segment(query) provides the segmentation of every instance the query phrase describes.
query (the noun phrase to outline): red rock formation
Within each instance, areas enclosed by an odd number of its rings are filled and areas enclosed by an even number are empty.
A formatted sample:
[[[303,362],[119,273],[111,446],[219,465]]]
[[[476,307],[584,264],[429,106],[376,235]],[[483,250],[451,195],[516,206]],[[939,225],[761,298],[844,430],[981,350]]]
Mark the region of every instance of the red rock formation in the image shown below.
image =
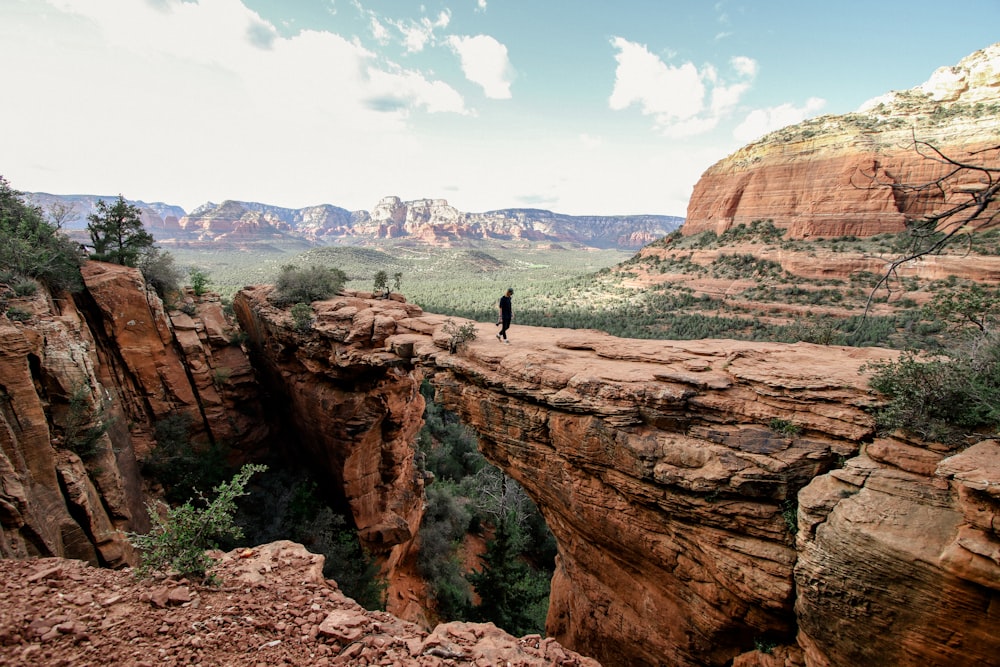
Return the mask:
[[[390,575],[411,545],[423,516],[422,476],[414,465],[414,443],[422,422],[424,403],[419,391],[419,380],[406,360],[382,349],[387,337],[396,333],[396,325],[421,313],[420,308],[395,300],[372,300],[350,296],[314,303],[315,323],[305,332],[296,329],[288,312],[275,307],[267,300],[271,287],[244,288],[234,299],[234,308],[254,354],[255,362],[274,392],[283,398],[280,408],[287,412],[288,420],[310,460],[332,479],[349,506],[364,546],[384,558],[386,572]]]
[[[843,467],[813,481],[799,495],[798,561],[796,565],[798,643],[805,649],[806,664],[982,665],[995,663],[999,654],[994,610],[1000,596],[1000,443],[989,439],[960,452],[892,439],[877,439]]]
[[[279,369],[287,386],[304,384],[324,394],[322,376],[344,378],[346,368],[360,378],[367,363],[380,379],[365,383],[384,393],[382,369],[398,369],[397,382],[416,382],[401,371],[410,367],[431,375],[441,401],[478,432],[485,454],[521,483],[537,503],[560,544],[547,630],[560,642],[609,665],[710,664],[769,664],[753,647],[760,637],[787,643],[778,653],[794,663],[845,664],[855,655],[829,623],[839,600],[850,600],[854,610],[880,605],[884,613],[875,658],[905,654],[915,662],[945,664],[1000,648],[1000,640],[987,638],[990,616],[974,611],[995,603],[1000,567],[989,555],[997,507],[963,500],[962,484],[989,488],[992,472],[981,480],[975,463],[954,464],[955,488],[948,492],[941,477],[906,478],[897,472],[870,478],[881,494],[904,496],[914,505],[905,516],[894,509],[893,543],[919,542],[927,529],[924,519],[943,507],[957,533],[942,533],[940,553],[953,554],[923,563],[924,549],[868,552],[871,540],[854,540],[848,552],[829,545],[851,540],[852,525],[816,517],[819,512],[849,501],[837,491],[817,501],[817,493],[873,456],[889,456],[882,440],[863,446],[874,432],[866,407],[873,401],[860,368],[867,361],[895,354],[887,350],[722,341],[624,341],[593,332],[517,327],[513,346],[498,346],[488,325],[478,325],[479,338],[451,355],[441,319],[404,305],[345,296],[316,304],[316,331],[295,337],[289,333],[288,315],[266,304],[266,287],[239,295],[241,320],[249,318],[259,353]],[[902,575],[920,562],[919,582],[927,592],[942,584],[955,595],[945,619],[934,605],[916,607],[915,613],[892,612],[892,598],[914,583]],[[856,589],[855,577],[817,571],[832,560],[859,570],[877,558],[882,585]],[[912,446],[900,465],[927,465],[941,455]],[[969,639],[955,647],[943,635],[968,627]],[[794,535],[796,494],[802,487],[799,540]],[[303,401],[302,419],[316,400],[296,391],[291,402]],[[912,638],[933,625],[944,629],[917,645]],[[826,538],[813,545],[803,540],[811,533]],[[378,415],[366,415],[363,423],[378,423]]]
[[[20,306],[33,314],[25,323],[0,319],[0,384],[4,401],[0,413],[0,494],[1,554],[8,557],[65,556],[117,567],[135,560],[121,530],[148,530],[138,463],[156,446],[152,436],[154,423],[171,414],[189,415],[195,437],[225,440],[235,445],[239,461],[256,454],[267,431],[252,370],[240,347],[231,342],[233,331],[225,322],[217,297],[192,304],[193,318],[177,311],[172,322],[156,294],[147,290],[139,270],[91,261],[82,267],[86,290],[74,300],[65,295],[53,299],[43,290]]]
[[[765,219],[788,231],[786,238],[865,236],[904,230],[905,221],[968,198],[966,192],[929,188],[921,192],[907,192],[894,186],[929,184],[948,173],[953,166],[916,152],[912,140],[928,141],[954,159],[996,166],[996,151],[972,155],[978,150],[1000,144],[1000,116],[994,110],[1000,99],[1000,43],[971,55],[942,76],[941,71],[921,86],[871,101],[854,114],[820,117],[774,132],[716,163],[705,172],[693,190],[682,232],[687,236],[706,231],[723,232],[736,225]]]

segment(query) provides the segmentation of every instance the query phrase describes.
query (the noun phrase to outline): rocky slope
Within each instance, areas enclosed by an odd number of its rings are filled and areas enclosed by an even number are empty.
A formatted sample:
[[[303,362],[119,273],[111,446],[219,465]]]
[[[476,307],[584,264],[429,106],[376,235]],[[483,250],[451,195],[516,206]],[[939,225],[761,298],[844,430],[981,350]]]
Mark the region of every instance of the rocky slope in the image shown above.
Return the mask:
[[[90,261],[82,269],[87,289],[74,300],[64,295],[54,298],[41,289],[33,296],[14,299],[7,306],[22,314],[18,321],[0,318],[0,456],[1,554],[6,557],[65,556],[116,567],[133,561],[131,550],[120,530],[145,530],[148,526],[139,467],[155,447],[154,425],[169,416],[185,416],[192,439],[202,443],[224,440],[233,444],[236,458],[249,458],[258,452],[268,433],[255,378],[247,358],[234,338],[236,332],[223,316],[218,299],[188,299],[171,311],[145,284],[138,270]]]
[[[182,580],[136,581],[129,572],[92,568],[81,562],[52,558],[27,561],[0,560],[0,588],[5,598],[0,610],[0,663],[7,665],[69,665],[100,664],[134,666],[197,664],[208,665],[392,665],[400,667],[427,667],[495,665],[597,667],[596,662],[564,649],[557,642],[534,635],[516,639],[489,624],[449,623],[428,631],[384,613],[366,611],[338,590],[336,583],[322,578],[323,559],[290,542],[279,542],[217,555],[221,587],[202,587]]]
[[[970,184],[962,181],[943,191],[931,188],[918,193],[902,191],[898,185],[930,184],[950,170],[950,165],[919,154],[913,147],[914,139],[931,143],[951,158],[996,165],[996,151],[975,154],[979,150],[1000,145],[1000,43],[972,54],[953,67],[940,68],[927,82],[911,90],[893,92],[864,104],[857,112],[840,116],[824,116],[778,130],[746,146],[709,168],[696,185],[690,199],[683,234],[691,235],[710,230],[720,234],[738,224],[767,219],[788,231],[787,238],[862,236],[903,231],[905,220],[944,208],[946,204],[970,196],[961,188]]]

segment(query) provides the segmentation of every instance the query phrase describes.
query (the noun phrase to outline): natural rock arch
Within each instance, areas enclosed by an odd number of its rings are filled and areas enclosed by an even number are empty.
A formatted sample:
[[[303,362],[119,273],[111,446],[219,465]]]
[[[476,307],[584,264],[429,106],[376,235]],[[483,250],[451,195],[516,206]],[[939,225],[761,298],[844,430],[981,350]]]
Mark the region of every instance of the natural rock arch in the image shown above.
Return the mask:
[[[350,437],[342,475],[362,536],[397,562],[418,526],[421,512],[412,492],[420,486],[410,447],[424,405],[417,390],[422,376],[431,377],[439,401],[479,433],[485,455],[522,484],[538,505],[560,545],[547,630],[561,642],[608,665],[724,664],[761,642],[787,644],[792,652],[819,661],[849,654],[856,660],[898,659],[903,648],[890,637],[922,628],[960,625],[967,640],[955,659],[969,664],[997,650],[986,617],[917,615],[902,628],[891,625],[895,593],[877,585],[890,575],[917,600],[944,585],[970,608],[995,603],[1000,580],[996,563],[973,553],[994,539],[982,531],[963,543],[958,533],[969,534],[967,484],[937,467],[957,464],[944,453],[874,436],[864,362],[894,354],[887,350],[709,340],[680,342],[622,340],[598,332],[519,327],[514,345],[497,345],[490,325],[478,324],[478,338],[450,354],[443,316],[427,314],[400,299],[372,300],[360,292],[313,304],[316,319],[309,333],[295,332],[288,315],[267,302],[268,287],[245,288],[233,302],[261,365],[304,401],[300,416],[311,429]],[[921,554],[952,552],[948,561],[910,582],[905,574],[917,554],[897,544],[878,544],[884,518],[921,494],[913,488],[934,489],[932,503],[903,509],[933,515],[933,522],[899,527],[922,537]],[[844,611],[842,598],[860,587],[866,592],[855,602],[884,621],[850,624],[853,649],[836,633],[824,631],[823,614]],[[883,554],[878,572],[860,566],[822,581],[825,561],[864,563],[872,547]],[[341,400],[345,428],[322,426],[315,417]],[[854,497],[866,497],[869,517],[841,516],[841,511],[858,513]],[[940,649],[929,639],[906,654],[937,655]],[[809,501],[797,514],[802,530],[794,534],[796,497]],[[841,527],[838,535],[823,531],[828,518]],[[796,583],[814,588],[796,596]]]

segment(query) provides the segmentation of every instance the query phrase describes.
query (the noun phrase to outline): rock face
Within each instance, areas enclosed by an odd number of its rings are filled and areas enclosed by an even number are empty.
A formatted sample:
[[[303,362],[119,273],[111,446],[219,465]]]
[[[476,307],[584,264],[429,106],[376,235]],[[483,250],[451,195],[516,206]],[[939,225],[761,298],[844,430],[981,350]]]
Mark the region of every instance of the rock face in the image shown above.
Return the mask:
[[[267,433],[253,374],[245,353],[230,340],[235,331],[225,322],[218,299],[189,300],[186,311],[167,311],[157,295],[147,290],[138,270],[93,261],[82,267],[86,290],[75,299],[51,297],[42,290],[17,305],[31,316],[21,323],[0,318],[0,389],[3,403],[0,412],[0,520],[3,530],[0,552],[5,557],[64,556],[115,567],[133,562],[135,556],[120,530],[148,530],[139,466],[156,445],[152,434],[157,421],[178,413],[190,417],[192,438],[203,442],[217,439],[239,444],[234,455],[241,460],[257,453]]]
[[[857,112],[840,116],[823,116],[769,134],[710,167],[695,186],[682,231],[686,236],[710,230],[719,234],[736,225],[767,219],[787,231],[786,238],[865,236],[904,230],[906,221],[969,198],[967,193],[950,189],[943,192],[930,188],[920,193],[906,192],[897,186],[932,183],[952,169],[950,165],[917,152],[912,146],[914,139],[933,144],[952,159],[996,165],[996,152],[974,153],[1000,144],[1000,43],[966,57],[955,67],[939,69],[927,83],[910,90],[894,92],[866,103]]]
[[[302,420],[319,405],[296,387],[308,384],[329,396],[335,381],[358,376],[377,394],[363,418],[353,406],[345,414],[362,434],[387,418],[398,433],[405,408],[386,396],[414,393],[421,374],[433,381],[440,401],[479,433],[484,453],[526,488],[545,516],[560,545],[547,631],[563,644],[610,665],[682,665],[767,664],[774,658],[754,650],[758,642],[777,643],[788,664],[973,664],[1000,650],[990,612],[1000,589],[995,488],[1000,476],[984,444],[957,455],[896,440],[875,439],[867,408],[874,401],[859,370],[866,361],[894,354],[886,350],[721,341],[623,341],[595,332],[515,327],[513,346],[496,344],[491,325],[476,325],[478,338],[451,353],[442,318],[391,300],[374,300],[353,294],[314,304],[316,319],[312,332],[295,334],[288,314],[267,305],[268,288],[253,288],[237,295],[238,312],[263,363],[271,365]],[[393,453],[381,479],[403,481]],[[935,590],[948,596],[947,604],[922,604]],[[877,624],[867,618],[872,608],[881,615]],[[331,430],[357,439],[334,422]]]
[[[484,240],[558,242],[566,242],[604,248],[614,247],[636,249],[678,227],[683,220],[677,217],[650,215],[620,216],[568,216],[537,209],[510,209],[478,213],[460,212],[442,199],[426,199],[404,202],[393,195],[380,200],[370,213],[365,211],[349,212],[344,209],[327,205],[302,209],[286,209],[254,203],[227,201],[220,205],[207,204],[180,220],[178,238],[196,237],[203,240],[233,240],[240,236],[264,238],[296,234],[313,241],[332,243],[359,243],[384,239],[406,239],[414,242],[439,246],[460,246]]]
[[[380,349],[389,335],[395,334],[396,321],[406,321],[420,314],[420,308],[395,300],[367,300],[354,296],[314,303],[315,321],[305,332],[297,329],[288,312],[273,307],[268,300],[270,286],[244,289],[234,298],[234,308],[248,340],[258,370],[273,393],[276,404],[309,460],[334,482],[334,490],[347,502],[365,548],[382,557],[389,575],[411,546],[423,516],[423,480],[414,463],[414,443],[422,422],[424,402],[419,392],[419,379],[406,360]]]
[[[478,213],[460,212],[442,199],[424,199],[404,202],[394,195],[381,199],[371,211],[351,211],[329,204],[293,209],[259,203],[227,200],[219,204],[208,202],[186,215],[181,208],[157,203],[132,202],[140,208],[144,225],[158,241],[189,246],[216,244],[220,246],[267,242],[310,244],[366,244],[388,239],[402,239],[410,242],[444,247],[473,245],[485,241],[528,241],[570,243],[599,248],[637,249],[679,227],[684,218],[662,215],[570,216],[537,209],[508,209]],[[99,197],[84,195],[52,195],[45,193],[30,193],[31,200],[44,207],[59,204],[73,207],[75,214],[66,224],[67,229],[82,230]]]

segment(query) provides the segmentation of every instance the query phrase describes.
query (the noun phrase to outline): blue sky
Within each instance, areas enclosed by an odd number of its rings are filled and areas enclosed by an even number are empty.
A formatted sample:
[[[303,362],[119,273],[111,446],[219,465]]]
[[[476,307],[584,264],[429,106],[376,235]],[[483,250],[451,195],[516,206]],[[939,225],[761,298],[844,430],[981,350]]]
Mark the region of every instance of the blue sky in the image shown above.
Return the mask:
[[[326,203],[370,211],[381,197],[443,198],[463,212],[532,206],[569,214],[685,214],[692,187],[708,166],[770,130],[814,116],[852,112],[873,96],[922,84],[937,69],[1000,40],[1000,0],[967,0],[959,5],[913,0],[814,2],[783,0],[428,0],[422,3],[396,0],[0,0],[0,62],[5,63],[4,99],[0,103],[0,172],[16,189],[64,194],[97,194],[173,203],[190,210],[204,202],[238,199],[295,207]]]

